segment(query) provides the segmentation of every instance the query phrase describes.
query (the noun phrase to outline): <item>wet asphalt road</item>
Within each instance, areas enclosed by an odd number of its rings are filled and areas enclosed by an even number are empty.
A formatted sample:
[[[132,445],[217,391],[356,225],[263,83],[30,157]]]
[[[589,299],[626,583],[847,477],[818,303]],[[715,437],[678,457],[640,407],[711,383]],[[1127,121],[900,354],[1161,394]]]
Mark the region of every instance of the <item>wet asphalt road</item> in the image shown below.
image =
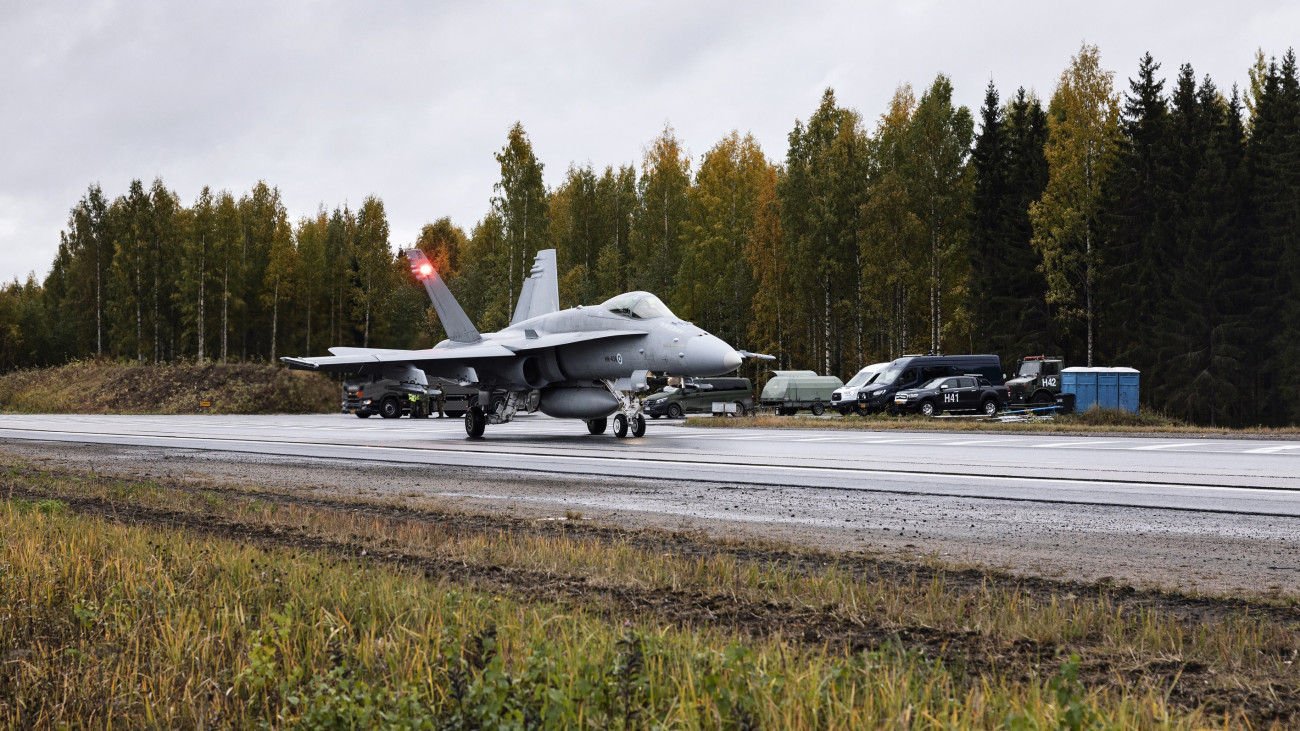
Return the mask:
[[[835,500],[854,491],[901,495],[1122,507],[1293,518],[1300,517],[1300,441],[1180,438],[1072,437],[985,433],[939,433],[693,428],[652,420],[643,439],[587,435],[583,423],[529,414],[508,425],[489,426],[486,439],[467,440],[460,419],[364,421],[345,415],[182,416],[0,415],[0,441],[55,441],[271,455],[285,457],[485,469],[504,476],[593,476],[805,489],[808,501]]]

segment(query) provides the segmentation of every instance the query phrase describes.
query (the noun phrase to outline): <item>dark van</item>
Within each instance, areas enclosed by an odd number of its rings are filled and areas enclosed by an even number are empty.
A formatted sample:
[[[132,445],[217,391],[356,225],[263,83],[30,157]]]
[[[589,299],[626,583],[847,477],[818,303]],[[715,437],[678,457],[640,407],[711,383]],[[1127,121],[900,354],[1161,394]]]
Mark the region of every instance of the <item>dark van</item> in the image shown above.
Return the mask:
[[[997,387],[1005,384],[1000,359],[995,355],[976,355],[924,356],[905,356],[892,361],[872,382],[869,387],[858,394],[859,411],[869,413],[894,409],[894,395],[900,390],[915,388],[935,378],[957,375],[979,374]]]

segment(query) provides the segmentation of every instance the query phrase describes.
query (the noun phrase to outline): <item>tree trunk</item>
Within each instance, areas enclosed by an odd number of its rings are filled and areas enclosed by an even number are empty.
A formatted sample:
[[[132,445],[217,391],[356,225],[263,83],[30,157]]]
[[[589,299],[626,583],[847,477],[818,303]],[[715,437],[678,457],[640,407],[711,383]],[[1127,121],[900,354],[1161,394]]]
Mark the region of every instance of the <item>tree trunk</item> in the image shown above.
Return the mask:
[[[197,327],[198,337],[197,357],[199,364],[203,364],[205,357],[205,312],[204,305],[205,299],[204,295],[205,289],[205,237],[201,234],[200,241],[199,280],[198,301],[197,305],[198,319]]]
[[[221,352],[221,361],[223,365],[227,363],[228,347],[228,272],[229,260],[227,256],[223,273],[222,294],[222,319]]]
[[[276,361],[276,349],[278,321],[278,294],[279,284],[278,277],[274,288],[273,301],[273,310],[272,329],[270,347],[270,361],[273,365]]]
[[[142,313],[142,293],[141,248],[137,239],[135,248],[136,252],[136,294],[135,298],[136,302],[137,350],[137,361],[142,364],[144,355],[143,346]]]

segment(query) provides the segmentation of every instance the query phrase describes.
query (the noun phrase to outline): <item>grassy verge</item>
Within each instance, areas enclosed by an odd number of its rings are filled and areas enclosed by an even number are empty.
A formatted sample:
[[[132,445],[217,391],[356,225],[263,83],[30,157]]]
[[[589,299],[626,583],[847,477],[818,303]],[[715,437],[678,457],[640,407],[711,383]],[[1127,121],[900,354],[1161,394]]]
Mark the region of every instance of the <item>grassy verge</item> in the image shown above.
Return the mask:
[[[1195,426],[1162,415],[1146,413],[1134,414],[1119,411],[1095,409],[1084,413],[1064,415],[1027,422],[996,422],[977,417],[926,417],[914,414],[894,416],[885,414],[855,415],[817,419],[763,414],[737,418],[716,418],[692,417],[685,422],[690,426],[721,428],[755,428],[873,430],[992,432],[1077,434],[1137,434],[1266,438],[1292,438],[1300,435],[1300,427],[1253,427],[1233,429]]]
[[[1299,613],[1289,604],[1217,601],[904,565],[860,555],[839,555],[654,532],[622,533],[575,519],[537,522],[410,510],[391,503],[334,503],[291,493],[125,481],[12,465],[0,481],[0,725],[302,726],[320,729],[371,724],[412,728],[513,727],[862,728],[884,727],[1185,728],[1289,723],[1300,709],[1296,670]]]
[[[326,413],[338,411],[339,386],[323,374],[291,370],[273,365],[178,362],[155,365],[138,365],[99,361],[84,361],[53,368],[26,370],[0,375],[0,412],[20,413],[159,414],[200,413],[202,400],[211,401],[211,413],[251,414],[256,413]]]

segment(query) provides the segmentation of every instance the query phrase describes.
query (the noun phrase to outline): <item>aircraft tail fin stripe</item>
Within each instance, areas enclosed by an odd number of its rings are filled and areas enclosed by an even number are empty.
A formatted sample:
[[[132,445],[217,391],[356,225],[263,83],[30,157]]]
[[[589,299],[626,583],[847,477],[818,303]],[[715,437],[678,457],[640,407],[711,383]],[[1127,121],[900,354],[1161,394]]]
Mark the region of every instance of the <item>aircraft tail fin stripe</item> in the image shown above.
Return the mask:
[[[558,277],[555,248],[538,251],[530,271],[530,275],[525,281],[511,323],[513,325],[534,317],[559,311],[558,284]]]
[[[438,272],[419,249],[409,249],[405,253],[413,272],[421,280],[443,326],[452,341],[466,343],[479,342],[482,338],[452,294]],[[423,267],[428,262],[428,268]]]

